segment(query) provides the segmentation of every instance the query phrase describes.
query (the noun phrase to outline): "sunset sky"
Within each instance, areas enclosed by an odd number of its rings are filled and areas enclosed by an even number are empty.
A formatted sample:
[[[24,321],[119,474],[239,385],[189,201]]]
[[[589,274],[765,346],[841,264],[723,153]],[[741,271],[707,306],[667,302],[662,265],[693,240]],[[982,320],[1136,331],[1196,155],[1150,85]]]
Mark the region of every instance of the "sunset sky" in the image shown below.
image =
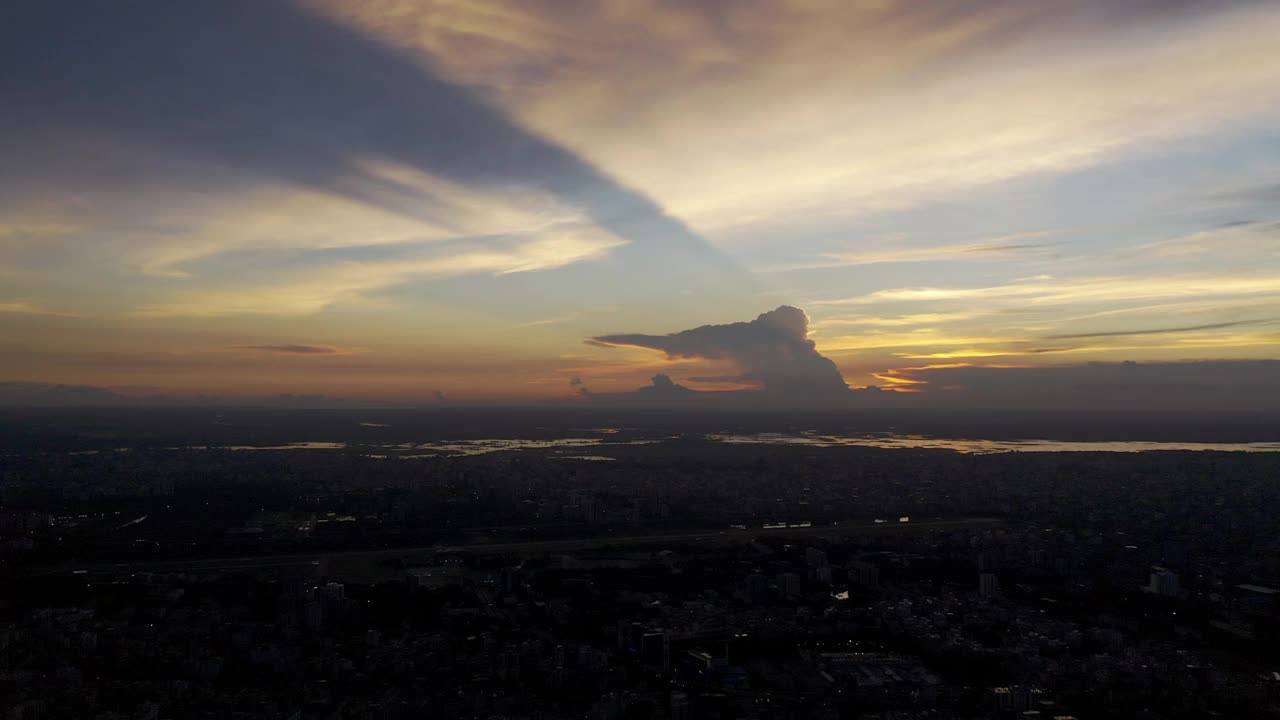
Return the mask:
[[[0,24],[0,381],[93,385],[127,395],[254,397],[296,392],[355,398],[499,402],[635,391],[657,372],[698,391],[762,388],[774,362],[721,346],[719,330],[663,338],[702,326],[744,323],[786,304],[804,312],[778,315],[814,372],[829,373],[828,357],[849,385],[942,391],[966,380],[946,373],[1077,372],[1089,363],[1280,359],[1280,2],[899,0],[284,0],[8,3]],[[773,321],[730,328],[738,339]]]

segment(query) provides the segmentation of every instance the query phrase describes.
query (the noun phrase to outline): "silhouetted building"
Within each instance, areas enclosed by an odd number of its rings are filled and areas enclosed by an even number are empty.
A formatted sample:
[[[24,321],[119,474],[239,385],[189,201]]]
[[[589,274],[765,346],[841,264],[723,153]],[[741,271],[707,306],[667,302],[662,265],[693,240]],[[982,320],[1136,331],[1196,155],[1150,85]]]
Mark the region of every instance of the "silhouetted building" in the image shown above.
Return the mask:
[[[796,597],[800,595],[802,590],[802,579],[800,575],[796,573],[788,572],[777,575],[777,582],[779,590],[788,597]]]
[[[879,586],[879,569],[876,565],[863,561],[854,561],[849,564],[848,577],[849,582],[861,588],[868,589],[877,589]]]
[[[810,547],[806,549],[805,556],[806,562],[809,567],[814,568],[824,567],[828,565],[827,553],[819,548]]]
[[[979,574],[979,593],[984,596],[993,596],[999,593],[999,585],[997,576],[993,573],[984,572]]]
[[[823,566],[815,569],[814,572],[814,578],[818,583],[828,586],[832,584],[833,575],[831,566]]]
[[[691,712],[689,698],[686,693],[678,691],[674,691],[670,693],[669,710],[669,716],[671,720],[688,720],[692,717]]]
[[[754,604],[764,603],[767,599],[769,590],[769,582],[768,577],[760,573],[753,573],[748,575],[745,581],[745,593],[748,601]]]
[[[1167,569],[1159,569],[1149,575],[1148,591],[1163,596],[1177,596],[1180,591],[1180,582],[1177,574]]]

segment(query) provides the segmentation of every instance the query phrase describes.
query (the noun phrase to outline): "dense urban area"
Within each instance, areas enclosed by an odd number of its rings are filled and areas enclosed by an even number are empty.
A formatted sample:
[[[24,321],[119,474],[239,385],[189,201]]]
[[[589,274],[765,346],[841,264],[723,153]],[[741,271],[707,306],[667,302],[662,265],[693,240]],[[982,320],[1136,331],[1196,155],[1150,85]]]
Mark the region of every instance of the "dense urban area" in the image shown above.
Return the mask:
[[[687,437],[663,442],[504,450],[480,454],[390,455],[352,447],[253,449],[146,447],[79,450],[11,448],[0,461],[0,699],[4,718],[298,718],[999,718],[1040,719],[1280,717],[1280,454],[1213,452],[967,454],[943,450],[730,446]]]

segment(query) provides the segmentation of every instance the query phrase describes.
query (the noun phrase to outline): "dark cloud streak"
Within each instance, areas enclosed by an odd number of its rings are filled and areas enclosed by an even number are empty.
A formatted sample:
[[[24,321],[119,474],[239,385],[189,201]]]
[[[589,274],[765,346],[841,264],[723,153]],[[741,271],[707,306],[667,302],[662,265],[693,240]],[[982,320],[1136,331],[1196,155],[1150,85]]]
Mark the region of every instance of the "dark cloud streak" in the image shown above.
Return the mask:
[[[1045,340],[1064,340],[1109,337],[1139,336],[1144,335],[1171,334],[1228,328],[1251,325],[1264,324],[1275,321],[1248,320],[1236,321],[1189,326],[1149,329],[1127,330],[1071,334],[1050,335],[1044,337]]]
[[[277,354],[298,355],[332,355],[343,354],[335,347],[289,344],[281,345],[253,345],[237,346],[233,349],[267,352]]]

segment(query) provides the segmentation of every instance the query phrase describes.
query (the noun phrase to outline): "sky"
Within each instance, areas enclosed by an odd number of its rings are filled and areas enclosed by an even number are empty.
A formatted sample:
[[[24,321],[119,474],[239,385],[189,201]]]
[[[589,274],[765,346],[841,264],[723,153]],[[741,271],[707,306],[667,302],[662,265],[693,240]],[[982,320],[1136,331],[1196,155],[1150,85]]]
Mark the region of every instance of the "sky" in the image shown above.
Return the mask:
[[[982,402],[1087,402],[1077,391],[1144,383],[1182,393],[1189,403],[1249,404],[1279,381],[1280,243],[1280,3],[1221,0],[915,1],[903,0],[276,0],[79,2],[48,0],[0,8],[0,384],[93,386],[123,396],[250,398],[291,394],[429,403],[586,402],[646,388],[650,396],[754,392],[799,403],[872,386],[901,393]]]

